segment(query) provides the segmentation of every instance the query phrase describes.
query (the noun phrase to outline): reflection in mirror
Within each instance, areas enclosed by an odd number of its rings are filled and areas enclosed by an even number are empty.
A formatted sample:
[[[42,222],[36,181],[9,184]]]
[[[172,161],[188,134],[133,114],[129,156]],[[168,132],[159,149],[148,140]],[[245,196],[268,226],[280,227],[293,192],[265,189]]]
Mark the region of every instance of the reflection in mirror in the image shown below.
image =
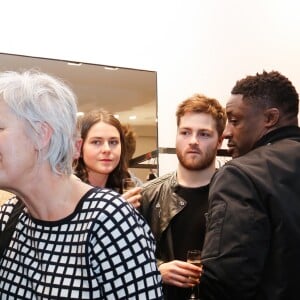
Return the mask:
[[[136,133],[137,137],[136,151],[131,162],[131,171],[144,182],[146,181],[150,171],[154,169],[157,173],[157,107],[157,76],[156,72],[143,70],[115,67],[81,62],[75,62],[11,54],[0,53],[0,71],[35,69],[63,79],[74,91],[78,99],[78,110],[83,113],[96,108],[104,108],[115,114],[123,124],[130,124]]]

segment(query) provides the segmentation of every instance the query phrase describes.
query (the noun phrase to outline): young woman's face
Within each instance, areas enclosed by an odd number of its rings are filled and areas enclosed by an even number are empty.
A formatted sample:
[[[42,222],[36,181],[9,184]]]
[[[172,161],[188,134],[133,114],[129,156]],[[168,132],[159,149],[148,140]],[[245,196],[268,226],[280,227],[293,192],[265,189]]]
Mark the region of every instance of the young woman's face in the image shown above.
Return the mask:
[[[120,135],[117,129],[113,126],[109,124],[102,122],[98,122],[91,127],[83,144],[82,153],[84,162],[86,166],[89,176],[97,176],[97,174],[108,175],[116,168],[120,160],[121,152],[121,146]]]

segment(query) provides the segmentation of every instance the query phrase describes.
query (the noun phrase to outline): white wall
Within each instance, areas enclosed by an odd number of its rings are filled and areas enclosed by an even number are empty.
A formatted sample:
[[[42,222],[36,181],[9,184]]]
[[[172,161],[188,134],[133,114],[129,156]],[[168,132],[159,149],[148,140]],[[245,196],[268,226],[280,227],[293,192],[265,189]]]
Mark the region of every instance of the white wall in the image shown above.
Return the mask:
[[[55,58],[153,70],[158,71],[158,101],[159,147],[173,147],[176,129],[174,113],[178,103],[197,91],[219,99],[224,105],[235,81],[246,75],[267,70],[278,70],[290,78],[300,93],[300,19],[298,15],[298,0],[254,0],[250,1],[230,0],[158,0],[148,1],[142,0],[76,1],[58,0],[46,1],[32,0],[22,1],[8,0],[2,1],[0,22],[1,28],[0,52],[4,52]],[[160,175],[174,168],[173,158],[161,154],[160,161]]]

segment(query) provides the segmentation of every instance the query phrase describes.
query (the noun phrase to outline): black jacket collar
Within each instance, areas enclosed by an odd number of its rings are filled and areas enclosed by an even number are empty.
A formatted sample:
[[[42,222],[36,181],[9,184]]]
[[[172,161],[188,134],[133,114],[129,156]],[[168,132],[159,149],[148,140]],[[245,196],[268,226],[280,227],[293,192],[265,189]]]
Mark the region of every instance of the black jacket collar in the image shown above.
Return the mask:
[[[292,139],[299,140],[300,142],[300,128],[297,126],[286,126],[273,130],[265,135],[259,140],[255,143],[253,149],[257,148],[264,145],[283,139]]]

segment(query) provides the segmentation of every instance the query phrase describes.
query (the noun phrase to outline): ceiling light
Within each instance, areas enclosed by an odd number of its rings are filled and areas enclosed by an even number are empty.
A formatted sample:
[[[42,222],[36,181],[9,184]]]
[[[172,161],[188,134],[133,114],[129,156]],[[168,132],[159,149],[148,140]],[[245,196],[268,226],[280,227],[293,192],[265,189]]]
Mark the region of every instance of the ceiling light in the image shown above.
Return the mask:
[[[67,64],[71,66],[80,66],[83,64],[79,62],[68,62]]]
[[[137,118],[136,115],[132,115],[130,116],[129,117],[130,120],[135,120]]]
[[[114,71],[118,70],[120,68],[117,67],[105,66],[104,69]]]
[[[114,117],[118,119],[119,119],[119,115],[118,114],[114,114]]]

